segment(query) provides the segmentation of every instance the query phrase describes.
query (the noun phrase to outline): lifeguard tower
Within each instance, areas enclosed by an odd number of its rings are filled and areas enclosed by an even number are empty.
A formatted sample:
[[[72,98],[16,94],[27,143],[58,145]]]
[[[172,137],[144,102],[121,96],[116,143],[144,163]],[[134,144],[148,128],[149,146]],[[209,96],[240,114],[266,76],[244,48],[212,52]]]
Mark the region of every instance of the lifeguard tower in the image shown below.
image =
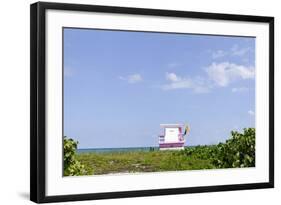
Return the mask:
[[[160,127],[164,129],[164,133],[160,135],[159,136],[159,149],[162,150],[180,150],[184,149],[185,139],[184,140],[184,135],[186,135],[189,130],[188,126],[184,126],[183,124],[160,124]],[[184,129],[184,134],[183,132]]]

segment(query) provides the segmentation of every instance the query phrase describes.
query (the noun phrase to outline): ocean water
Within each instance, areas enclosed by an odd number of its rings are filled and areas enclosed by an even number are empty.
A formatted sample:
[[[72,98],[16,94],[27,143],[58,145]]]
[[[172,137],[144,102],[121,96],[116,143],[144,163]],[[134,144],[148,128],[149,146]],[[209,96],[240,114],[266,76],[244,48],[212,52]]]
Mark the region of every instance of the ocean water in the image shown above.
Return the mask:
[[[97,153],[114,152],[124,152],[141,151],[146,151],[148,152],[152,150],[159,150],[159,147],[128,147],[124,148],[93,148],[81,149],[77,149],[77,153],[90,153],[92,152]]]

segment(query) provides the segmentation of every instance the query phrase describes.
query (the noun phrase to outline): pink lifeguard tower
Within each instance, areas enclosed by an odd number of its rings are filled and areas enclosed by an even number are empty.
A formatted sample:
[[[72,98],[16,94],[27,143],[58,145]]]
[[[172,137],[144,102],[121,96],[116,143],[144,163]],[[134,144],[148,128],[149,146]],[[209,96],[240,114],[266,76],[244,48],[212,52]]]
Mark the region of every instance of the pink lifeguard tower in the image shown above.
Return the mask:
[[[160,127],[164,129],[164,134],[159,135],[159,146],[160,150],[180,150],[184,149],[185,139],[184,140],[184,135],[186,135],[189,130],[188,126],[183,127],[185,126],[182,124],[160,124]],[[184,132],[183,134],[183,130],[184,128]]]

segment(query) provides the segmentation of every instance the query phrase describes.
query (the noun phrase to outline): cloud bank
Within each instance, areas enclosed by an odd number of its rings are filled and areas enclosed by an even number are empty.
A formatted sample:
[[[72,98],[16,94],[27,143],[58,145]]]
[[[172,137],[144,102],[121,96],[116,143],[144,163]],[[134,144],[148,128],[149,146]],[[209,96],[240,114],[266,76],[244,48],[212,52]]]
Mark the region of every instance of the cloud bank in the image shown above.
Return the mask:
[[[223,63],[212,63],[206,70],[208,76],[217,86],[224,87],[228,85],[232,82],[241,79],[253,79],[255,76],[255,71],[254,67],[247,67],[242,65],[238,65],[233,63],[225,62],[221,62]]]
[[[138,83],[142,81],[143,81],[143,79],[141,75],[137,73],[135,74],[134,74],[126,76],[119,76],[119,79],[122,80],[126,81],[130,84],[133,84]]]
[[[254,67],[234,64],[235,63],[226,62],[218,63],[214,62],[203,70],[205,71],[203,76],[190,77],[186,76],[180,76],[175,73],[166,73],[165,77],[168,82],[160,87],[164,90],[186,89],[190,89],[197,93],[205,93],[216,87],[226,87],[232,83],[236,81],[241,80],[254,79],[255,75],[255,71]],[[244,88],[232,88],[232,92],[241,92],[249,90],[243,87]]]

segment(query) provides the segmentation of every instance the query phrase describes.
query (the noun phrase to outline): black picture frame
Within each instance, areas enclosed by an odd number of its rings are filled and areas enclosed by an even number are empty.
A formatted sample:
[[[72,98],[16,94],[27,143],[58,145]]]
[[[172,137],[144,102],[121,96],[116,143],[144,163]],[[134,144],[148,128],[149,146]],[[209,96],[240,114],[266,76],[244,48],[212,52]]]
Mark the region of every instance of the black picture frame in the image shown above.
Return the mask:
[[[30,10],[30,111],[30,200],[39,203],[84,200],[91,200],[115,198],[148,196],[208,192],[268,188],[274,188],[274,18],[272,17],[210,13],[181,11],[169,10],[162,10],[138,8],[117,7],[90,5],[75,4],[55,3],[39,2],[31,5]],[[46,108],[46,95],[45,91],[46,87],[45,75],[46,71],[45,64],[46,64],[45,53],[45,39],[46,33],[45,29],[46,23],[46,9],[74,11],[131,14],[157,16],[179,17],[184,18],[207,19],[237,21],[258,22],[267,23],[269,26],[269,115],[269,182],[244,184],[240,184],[213,186],[209,186],[186,188],[176,188],[152,190],[129,191],[119,192],[79,194],[70,195],[46,196],[46,192],[45,188],[46,184],[45,178],[46,174],[45,155],[46,147],[46,130],[45,126]]]

